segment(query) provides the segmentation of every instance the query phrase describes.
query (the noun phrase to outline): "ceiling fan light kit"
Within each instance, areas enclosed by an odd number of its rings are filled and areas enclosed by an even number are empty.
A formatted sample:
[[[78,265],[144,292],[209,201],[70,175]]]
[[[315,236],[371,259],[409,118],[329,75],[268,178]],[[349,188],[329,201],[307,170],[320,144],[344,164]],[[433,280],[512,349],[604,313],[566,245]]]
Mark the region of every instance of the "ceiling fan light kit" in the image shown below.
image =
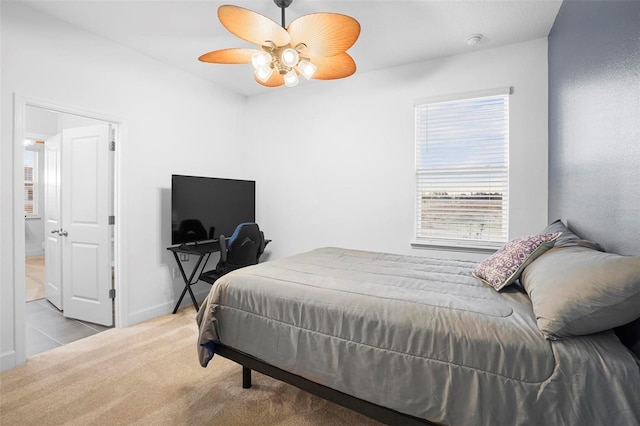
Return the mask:
[[[256,68],[254,73],[257,79],[262,82],[265,83],[270,79],[274,71],[274,69],[268,66],[261,66]]]
[[[297,85],[299,81],[298,77],[297,76],[296,71],[292,70],[287,72],[284,76],[284,81],[286,86],[289,87],[293,87]]]
[[[312,77],[315,73],[317,69],[315,65],[308,61],[304,59],[303,59],[298,62],[297,68],[300,73],[301,74],[308,80],[312,78]]]
[[[254,78],[258,83],[268,87],[278,87],[284,85],[291,88],[299,83],[298,74],[308,80],[312,78],[326,80],[344,78],[353,74],[356,69],[355,60],[345,52],[359,39],[360,25],[353,17],[335,13],[314,13],[297,18],[285,28],[285,8],[291,4],[292,0],[274,0],[275,4],[282,9],[282,26],[268,18],[250,10],[230,5],[219,6],[218,16],[223,26],[233,34],[242,39],[256,45],[260,49],[235,48],[212,51],[200,56],[199,60],[203,62],[225,64],[252,63],[254,70]]]

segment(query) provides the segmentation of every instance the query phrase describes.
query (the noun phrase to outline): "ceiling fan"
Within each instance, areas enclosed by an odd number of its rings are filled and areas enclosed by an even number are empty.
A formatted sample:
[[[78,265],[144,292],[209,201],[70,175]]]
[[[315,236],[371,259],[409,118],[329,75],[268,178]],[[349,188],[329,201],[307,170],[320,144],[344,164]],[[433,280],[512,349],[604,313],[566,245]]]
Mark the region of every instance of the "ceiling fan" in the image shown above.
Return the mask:
[[[230,32],[241,39],[256,45],[259,48],[231,48],[218,50],[203,54],[198,59],[203,62],[225,64],[253,63],[254,71],[254,78],[260,84],[267,87],[294,86],[298,84],[298,75],[311,79],[327,80],[348,77],[356,71],[355,61],[346,51],[356,42],[360,33],[360,24],[353,18],[339,13],[313,13],[297,18],[285,28],[285,10],[293,0],[274,0],[275,4],[281,8],[282,26],[262,15],[247,9],[231,5],[223,5],[218,8],[218,17],[223,26]]]

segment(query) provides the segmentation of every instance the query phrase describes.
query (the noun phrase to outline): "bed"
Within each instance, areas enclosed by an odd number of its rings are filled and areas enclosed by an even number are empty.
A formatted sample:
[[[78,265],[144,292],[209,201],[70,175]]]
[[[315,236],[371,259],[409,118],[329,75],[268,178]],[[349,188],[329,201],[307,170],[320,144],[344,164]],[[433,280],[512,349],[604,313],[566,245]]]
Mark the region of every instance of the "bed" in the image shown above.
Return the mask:
[[[541,331],[540,318],[534,311],[549,292],[556,302],[559,298],[543,287],[553,280],[546,275],[558,255],[575,257],[581,250],[598,251],[572,243],[564,251],[555,240],[537,259],[521,268],[517,277],[540,284],[544,291],[514,283],[498,290],[472,275],[478,271],[478,262],[443,260],[327,247],[237,270],[217,280],[198,313],[199,334],[198,355],[204,367],[214,355],[228,357],[244,366],[245,387],[250,386],[250,370],[260,371],[390,424],[509,425],[551,424],[629,425],[640,424],[640,360],[611,329],[591,333],[593,327],[609,327],[608,318],[590,314],[594,320],[585,325],[588,333],[567,337],[562,334],[582,333],[571,320],[568,328],[548,320]],[[629,272],[632,297],[628,317],[634,319],[638,283],[640,263],[632,263]],[[611,260],[604,254],[592,254],[599,259]],[[628,336],[636,336],[633,326]]]

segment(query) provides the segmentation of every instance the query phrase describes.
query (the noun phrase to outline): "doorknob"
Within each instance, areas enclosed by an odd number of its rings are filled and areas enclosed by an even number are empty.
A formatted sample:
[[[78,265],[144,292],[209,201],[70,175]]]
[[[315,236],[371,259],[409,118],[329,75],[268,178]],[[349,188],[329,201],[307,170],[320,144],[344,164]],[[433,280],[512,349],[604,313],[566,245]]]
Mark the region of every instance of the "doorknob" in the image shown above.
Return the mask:
[[[60,230],[55,229],[51,231],[51,234],[59,234]]]
[[[63,230],[62,229],[59,233],[59,235],[66,237],[68,234],[68,232]]]

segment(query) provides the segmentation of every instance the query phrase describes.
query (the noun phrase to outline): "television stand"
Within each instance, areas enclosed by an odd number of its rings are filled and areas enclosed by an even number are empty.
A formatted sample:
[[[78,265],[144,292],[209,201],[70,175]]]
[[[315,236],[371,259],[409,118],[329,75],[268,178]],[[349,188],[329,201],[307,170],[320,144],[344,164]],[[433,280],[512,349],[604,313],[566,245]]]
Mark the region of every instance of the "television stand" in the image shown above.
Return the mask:
[[[190,245],[186,244],[182,244],[178,246],[169,247],[166,249],[173,253],[175,259],[185,286],[177,303],[172,314],[176,313],[187,291],[191,298],[196,311],[200,308],[191,289],[192,285],[196,284],[199,280],[200,275],[203,271],[212,253],[220,252],[220,243],[215,239],[214,241]],[[198,257],[196,264],[188,278],[186,275],[182,262],[178,255],[180,254],[194,255]]]

